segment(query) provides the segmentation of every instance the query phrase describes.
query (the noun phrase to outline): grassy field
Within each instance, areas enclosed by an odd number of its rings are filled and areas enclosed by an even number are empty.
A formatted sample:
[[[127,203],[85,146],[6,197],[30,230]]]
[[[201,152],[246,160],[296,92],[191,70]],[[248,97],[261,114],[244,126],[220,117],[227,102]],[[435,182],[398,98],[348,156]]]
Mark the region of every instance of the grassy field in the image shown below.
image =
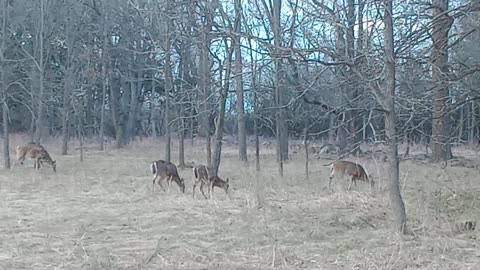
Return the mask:
[[[478,231],[460,232],[455,229],[458,223],[468,220],[478,221],[480,214],[480,184],[478,152],[456,149],[454,154],[467,156],[477,167],[471,168],[449,165],[444,169],[436,165],[412,160],[401,162],[401,182],[407,213],[409,228],[414,234],[401,237],[392,232],[388,192],[386,188],[386,164],[377,160],[348,158],[364,165],[377,182],[375,193],[370,193],[368,185],[361,182],[351,191],[346,191],[348,181],[336,180],[332,189],[327,189],[329,168],[322,165],[331,161],[312,157],[310,165],[310,179],[305,179],[303,155],[296,153],[285,166],[285,178],[278,178],[273,149],[262,152],[262,171],[257,174],[253,163],[244,168],[237,159],[237,149],[225,146],[219,176],[231,178],[231,191],[230,198],[220,189],[215,190],[215,200],[206,200],[200,196],[192,200],[192,169],[178,171],[186,182],[186,195],[181,194],[175,184],[168,194],[157,188],[153,194],[149,162],[164,158],[163,145],[150,139],[135,142],[124,149],[101,152],[87,147],[83,162],[79,163],[79,151],[73,151],[67,156],[59,156],[59,147],[52,142],[45,142],[46,147],[58,164],[56,175],[48,165],[39,171],[34,171],[30,160],[24,166],[18,165],[11,171],[0,170],[0,269],[436,269],[480,269],[480,235]],[[204,163],[202,146],[186,147],[186,160]],[[16,137],[11,140],[13,146],[23,143],[26,139]],[[173,162],[177,162],[177,154],[173,152]]]

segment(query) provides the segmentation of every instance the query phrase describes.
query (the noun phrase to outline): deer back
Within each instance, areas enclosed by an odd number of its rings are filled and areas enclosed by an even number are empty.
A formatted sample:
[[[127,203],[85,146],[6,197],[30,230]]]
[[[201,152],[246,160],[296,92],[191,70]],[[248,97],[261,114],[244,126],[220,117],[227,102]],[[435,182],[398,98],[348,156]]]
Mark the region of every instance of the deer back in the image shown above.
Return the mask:
[[[193,171],[194,179],[199,180],[205,180],[205,182],[208,178],[207,170],[205,165],[196,165],[198,166],[194,166]]]
[[[335,173],[338,173],[342,175],[346,175],[354,177],[361,180],[368,181],[368,176],[363,167],[360,165],[353,162],[347,161],[338,161],[334,163],[334,167]]]
[[[202,180],[206,181],[212,177],[213,176],[215,176],[212,168],[204,165],[196,165],[193,170],[194,178],[198,180]]]
[[[173,163],[167,161],[159,160],[154,162],[155,168],[155,173],[161,176],[162,177],[167,177],[172,176],[180,178],[176,167]]]

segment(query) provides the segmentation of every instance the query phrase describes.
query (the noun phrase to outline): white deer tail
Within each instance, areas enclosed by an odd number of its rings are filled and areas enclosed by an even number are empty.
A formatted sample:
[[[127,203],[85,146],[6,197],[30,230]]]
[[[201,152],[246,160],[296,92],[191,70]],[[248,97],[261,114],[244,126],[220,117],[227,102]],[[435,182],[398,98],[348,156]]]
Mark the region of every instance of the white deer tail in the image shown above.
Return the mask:
[[[152,162],[150,166],[150,167],[152,174],[156,174],[157,170],[157,167],[156,162]]]
[[[199,178],[198,171],[196,167],[194,167],[193,170],[193,174],[195,179],[198,179]]]

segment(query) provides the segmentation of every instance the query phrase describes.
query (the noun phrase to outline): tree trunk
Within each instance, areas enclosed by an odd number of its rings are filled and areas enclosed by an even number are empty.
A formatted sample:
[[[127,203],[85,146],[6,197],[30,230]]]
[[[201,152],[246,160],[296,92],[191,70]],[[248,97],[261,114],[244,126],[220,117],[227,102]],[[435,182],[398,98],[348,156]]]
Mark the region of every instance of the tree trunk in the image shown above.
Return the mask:
[[[309,161],[308,144],[308,128],[307,125],[304,129],[303,136],[304,134],[304,141],[305,159],[305,170],[306,178],[308,181],[309,177]]]
[[[8,108],[6,100],[4,100],[2,105],[3,111],[3,130],[4,136],[3,140],[4,160],[4,168],[6,169],[10,169],[11,163],[10,157],[9,142],[9,133],[8,112]],[[6,90],[5,88],[4,91]]]
[[[335,141],[335,126],[336,116],[333,114],[329,114],[329,119],[328,117],[329,123],[329,130],[328,132],[329,142],[332,143]]]
[[[3,100],[1,103],[2,107],[3,121],[3,139],[4,169],[10,169],[11,163],[10,157],[9,142],[9,136],[8,107],[7,100],[8,96],[6,78],[6,57],[5,53],[6,43],[6,38],[2,38],[0,52],[0,60],[1,70],[0,68],[1,76],[1,82],[2,87],[1,92]],[[8,1],[3,1],[2,6],[3,11],[2,29],[2,37],[6,37],[7,29],[8,3]]]
[[[71,67],[67,67],[67,73],[65,77],[63,96],[63,104],[62,127],[62,140],[61,155],[67,155],[68,151],[69,129],[70,104],[70,90],[72,86],[72,85],[71,81],[73,76],[71,69]]]
[[[105,111],[106,99],[107,83],[108,77],[107,79],[105,68],[106,70],[105,63],[103,60],[102,65],[102,97],[101,106],[100,123],[99,142],[100,146],[100,150],[103,151],[105,150],[105,144],[104,146],[105,138]],[[104,50],[103,53],[105,52]]]
[[[476,111],[475,108],[475,101],[471,101],[471,110],[470,117],[469,132],[468,136],[469,138],[469,142],[472,146],[473,145],[476,143],[475,136],[476,121],[475,116]]]
[[[247,149],[246,138],[245,119],[244,100],[243,77],[243,71],[240,34],[241,32],[241,19],[243,15],[242,12],[241,0],[234,0],[235,10],[235,27],[234,31],[236,34],[234,37],[233,41],[235,48],[235,73],[237,101],[236,100],[237,119],[238,129],[239,153],[239,157],[241,161],[247,161]]]
[[[138,89],[138,82],[141,78],[142,74],[139,70],[136,74],[132,71],[132,78],[130,82],[130,98],[128,114],[126,125],[126,136],[127,141],[130,141],[134,139],[136,134],[135,133],[135,124],[137,116],[136,117],[138,105],[138,93],[140,89]],[[137,80],[134,80],[135,77],[137,77]]]
[[[449,33],[453,20],[448,14],[448,0],[433,0],[432,5],[433,11],[432,52],[432,72],[433,94],[432,135],[432,161],[437,162],[447,160],[452,157],[449,139],[449,132],[447,108],[447,100],[449,95],[448,82],[448,39]]]
[[[200,107],[204,110],[200,113],[202,121],[203,131],[205,135],[206,143],[206,154],[207,166],[211,167],[212,163],[211,142],[210,109],[210,90],[211,70],[210,72],[211,64],[210,53],[209,51],[211,43],[211,37],[210,33],[213,27],[213,16],[214,11],[209,2],[206,7],[205,10],[205,22],[204,22],[200,46],[200,77],[201,75],[200,87],[202,98],[203,106]]]
[[[394,44],[393,30],[392,9],[392,0],[385,0],[385,9],[384,13],[385,27],[385,58],[386,62],[385,69],[385,87],[387,91],[386,96],[387,111],[385,118],[386,135],[389,143],[389,169],[390,197],[396,228],[401,234],[405,233],[406,225],[406,217],[405,208],[400,190],[399,177],[398,141],[397,138],[397,134],[395,125],[396,121],[395,104],[395,67]]]
[[[185,168],[185,150],[184,146],[185,130],[185,122],[183,116],[182,119],[180,121],[179,140],[179,168]]]
[[[165,74],[165,110],[164,114],[165,124],[165,134],[166,138],[165,155],[165,160],[170,162],[171,156],[171,142],[170,119],[170,94],[172,90],[172,75],[171,71],[170,52],[170,45],[165,45],[168,49],[166,54],[166,58],[164,70]],[[165,42],[169,44],[171,42]],[[169,39],[169,37],[166,38]]]
[[[221,153],[223,137],[223,133],[225,113],[226,102],[230,85],[231,67],[231,60],[232,56],[233,48],[228,48],[228,44],[226,39],[224,43],[228,53],[226,61],[226,68],[224,82],[221,89],[221,95],[219,105],[218,117],[215,122],[214,146],[212,167],[214,175],[217,175],[221,160]],[[220,80],[222,80],[222,73],[220,70]]]
[[[118,149],[123,147],[123,133],[122,120],[119,114],[119,99],[117,91],[120,91],[116,88],[120,86],[115,87],[113,84],[115,80],[113,77],[115,75],[111,75],[110,78],[110,108],[112,116],[112,121],[115,131],[116,140],[115,147]]]
[[[458,128],[457,142],[460,143],[463,141],[464,129],[464,125],[465,119],[464,115],[465,107],[463,104],[460,109],[460,116]]]
[[[35,52],[38,54],[36,58],[38,62],[38,66],[36,69],[36,76],[38,89],[38,93],[37,117],[35,126],[36,126],[34,138],[34,141],[40,142],[42,138],[46,132],[45,120],[44,103],[44,82],[43,55],[44,45],[43,41],[44,37],[44,15],[45,11],[44,6],[45,3],[44,0],[40,0],[40,22],[38,37],[38,48]]]
[[[152,79],[152,92],[150,102],[150,122],[152,133],[153,138],[158,138],[157,125],[156,111],[155,107],[154,96],[156,84],[155,85],[155,81],[156,83],[154,73],[152,70],[151,81]]]
[[[107,86],[108,78],[106,70],[108,61],[107,60],[107,55],[106,55],[108,40],[106,21],[107,21],[107,14],[102,15],[102,34],[103,38],[102,47],[101,70],[102,90],[102,99],[101,104],[100,121],[99,142],[100,150],[103,151],[105,150],[105,111],[107,91]]]
[[[277,55],[280,53],[275,53],[274,59],[275,73],[275,80],[274,84],[276,107],[277,105],[276,114],[276,128],[277,150],[277,154],[278,168],[280,176],[283,176],[283,162],[288,159],[288,129],[286,123],[286,114],[284,106],[284,96],[283,73],[282,63],[281,59]],[[272,11],[272,27],[274,34],[274,42],[275,50],[279,51],[282,46],[281,12],[281,0],[273,0]]]
[[[254,115],[254,128],[255,146],[255,167],[257,172],[259,172],[261,170],[260,161],[260,150],[259,141],[257,117],[258,116]],[[256,97],[256,94],[255,95]]]

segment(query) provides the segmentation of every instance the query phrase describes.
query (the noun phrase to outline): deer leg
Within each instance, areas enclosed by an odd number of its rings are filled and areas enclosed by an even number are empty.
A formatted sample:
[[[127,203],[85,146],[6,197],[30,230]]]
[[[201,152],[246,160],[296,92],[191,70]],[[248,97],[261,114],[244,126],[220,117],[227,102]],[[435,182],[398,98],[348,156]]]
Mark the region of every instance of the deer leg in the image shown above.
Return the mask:
[[[173,177],[174,176],[169,176],[167,179],[167,193],[171,192],[170,191],[170,188]]]
[[[38,159],[37,158],[34,162],[34,169],[35,167],[38,171],[40,169],[39,166],[39,164],[40,160]]]
[[[205,199],[209,199],[208,198],[205,194],[203,189],[205,184],[205,183],[203,180],[201,181],[200,190],[205,198]]]
[[[166,192],[165,188],[164,187],[161,182],[165,179],[164,178],[160,178],[157,182],[157,184],[161,187],[164,192]]]
[[[153,192],[154,192],[155,183],[157,176],[157,174],[154,174],[153,179],[152,193]]]
[[[333,176],[332,174],[329,178],[328,188],[329,187],[330,188],[333,177]]]
[[[214,181],[210,181],[209,186],[209,195],[211,199],[214,197],[213,192],[214,185]]]
[[[355,181],[355,179],[356,178],[352,177],[349,185],[348,190],[351,190],[352,183],[356,182]]]
[[[193,185],[193,189],[192,198],[194,198],[195,192],[196,187],[198,183],[196,180],[194,180]]]
[[[17,160],[14,160],[13,164],[11,168],[12,171],[15,166],[17,162]]]

